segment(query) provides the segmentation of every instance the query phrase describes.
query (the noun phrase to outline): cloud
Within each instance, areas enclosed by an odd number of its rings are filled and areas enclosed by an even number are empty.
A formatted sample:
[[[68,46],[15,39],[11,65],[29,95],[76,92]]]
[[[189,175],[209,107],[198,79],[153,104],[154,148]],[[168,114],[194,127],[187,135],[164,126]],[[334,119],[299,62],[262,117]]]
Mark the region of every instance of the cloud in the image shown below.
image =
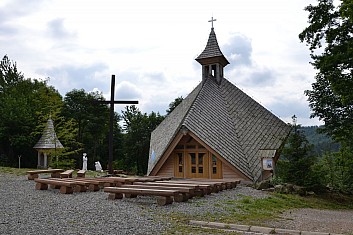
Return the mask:
[[[18,30],[16,26],[16,20],[20,18],[22,18],[35,12],[40,8],[41,8],[43,2],[42,0],[34,1],[12,0],[11,0],[2,5],[2,7],[0,3],[0,33],[7,33],[14,34],[19,31]]]
[[[252,61],[251,57],[252,53],[252,49],[251,40],[247,37],[244,35],[238,33],[231,36],[228,43],[220,47],[223,49],[221,49],[223,53],[229,61],[231,63],[227,66],[229,70],[239,66],[250,66],[252,65]]]
[[[243,85],[250,86],[274,86],[276,81],[276,77],[278,77],[278,76],[275,71],[268,68],[264,68],[259,70],[251,71],[249,74],[245,84]]]
[[[226,72],[227,76],[229,75],[229,80],[240,85],[242,87],[248,87],[252,88],[263,87],[274,87],[279,76],[280,76],[278,72],[275,70],[270,68],[264,67],[260,67],[256,65],[254,65],[250,67],[244,67],[236,69]]]
[[[122,82],[117,85],[117,89],[115,89],[116,99],[129,99],[127,100],[133,99],[137,99],[142,97],[142,93],[137,87],[137,86],[129,82],[125,81]]]
[[[88,65],[83,66],[77,65],[63,65],[58,67],[54,67],[49,69],[42,69],[37,72],[44,75],[50,78],[49,85],[53,85],[61,94],[65,94],[73,89],[84,89],[87,91],[93,91],[97,87],[105,87],[109,90],[110,83],[108,79],[106,83],[102,81],[102,75],[108,67],[106,64],[100,63]]]
[[[53,20],[52,20],[47,23],[47,30],[50,36],[53,38],[60,40],[74,37],[75,35],[76,34],[71,32],[65,27],[64,23],[64,19],[60,18],[58,18]]]
[[[277,115],[283,120],[288,123],[291,123],[292,117],[295,114],[298,118],[298,124],[300,124],[304,126],[313,125],[322,125],[323,123],[317,119],[311,119],[310,117],[311,111],[309,107],[307,102],[302,100],[284,100],[278,99],[278,101],[270,104],[269,103],[268,107],[270,111]]]

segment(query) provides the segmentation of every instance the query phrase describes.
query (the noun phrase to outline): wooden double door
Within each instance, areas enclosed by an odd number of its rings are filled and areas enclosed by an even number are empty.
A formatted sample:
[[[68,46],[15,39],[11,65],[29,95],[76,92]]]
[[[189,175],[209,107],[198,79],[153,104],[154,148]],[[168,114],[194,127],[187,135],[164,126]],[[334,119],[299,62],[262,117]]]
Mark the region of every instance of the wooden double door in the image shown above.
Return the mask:
[[[174,154],[174,176],[180,178],[222,178],[222,166],[220,161],[212,154],[207,151],[175,151]]]

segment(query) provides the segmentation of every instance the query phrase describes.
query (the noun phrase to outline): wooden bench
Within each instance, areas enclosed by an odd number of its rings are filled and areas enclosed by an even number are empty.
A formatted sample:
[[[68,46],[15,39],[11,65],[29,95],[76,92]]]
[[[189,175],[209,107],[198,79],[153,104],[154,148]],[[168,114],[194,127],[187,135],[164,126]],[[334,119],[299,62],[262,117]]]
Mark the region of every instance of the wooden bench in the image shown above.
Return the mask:
[[[217,182],[205,181],[193,180],[189,179],[187,180],[179,180],[169,181],[172,182],[177,182],[185,184],[198,184],[204,186],[204,185],[207,186],[208,193],[207,194],[213,193],[217,193],[227,187],[225,183]]]
[[[80,178],[85,178],[85,175],[86,171],[84,170],[79,170],[77,173],[77,177]]]
[[[78,182],[68,179],[51,178],[47,179],[42,179],[39,178],[35,179],[36,184],[35,188],[38,190],[46,190],[48,189],[48,185],[53,189],[60,189],[60,192],[64,194],[71,194],[75,191],[76,192],[86,192],[87,187],[89,186],[89,182]]]
[[[56,179],[48,178],[52,180],[63,181],[75,183],[73,186],[73,191],[76,192],[86,192],[88,188],[90,191],[94,191],[90,189],[91,182],[82,181],[77,179],[71,178],[66,178]],[[53,184],[49,186],[54,189],[59,189],[60,187],[60,185],[55,185]]]
[[[35,189],[38,190],[46,190],[48,189],[48,185],[50,185],[54,188],[57,186],[61,187],[60,188],[60,193],[67,194],[72,194],[73,192],[73,188],[75,185],[75,183],[73,182],[62,181],[58,180],[48,179],[44,179],[36,178],[38,179],[34,179],[36,183]]]
[[[198,182],[193,182],[185,180],[176,180],[172,181],[173,180],[169,181],[155,181],[158,183],[169,184],[173,183],[171,184],[188,185],[196,185],[203,191],[203,195],[207,194],[211,194],[213,192],[213,188],[212,185]]]
[[[74,170],[67,170],[64,172],[60,173],[60,178],[72,178],[72,173],[73,175]]]
[[[148,189],[167,190],[176,190],[180,192],[180,194],[175,197],[174,196],[174,201],[177,202],[184,202],[193,197],[194,193],[194,189],[193,188],[183,187],[175,187],[163,185],[151,185],[143,183],[139,183],[141,184],[137,184],[125,186],[122,187],[134,188],[143,189]]]
[[[65,170],[61,169],[44,169],[42,170],[37,170],[29,171],[25,172],[28,174],[28,180],[33,180],[39,177],[39,173],[40,174],[50,173],[52,178],[59,178],[60,176],[59,174]]]
[[[175,198],[179,197],[180,193],[179,191],[175,190],[170,190],[148,189],[130,188],[128,187],[105,187],[103,192],[108,192],[109,194],[108,199],[112,200],[117,199],[122,199],[124,194],[126,198],[127,197],[136,197],[137,195],[150,196],[158,196],[158,197],[157,201],[158,205],[165,205],[170,204],[173,202],[173,198]]]
[[[222,184],[226,184],[225,188],[224,185],[223,186],[224,189],[229,189],[236,188],[236,187],[240,182],[240,180],[236,179],[190,179],[195,181],[198,180],[196,181],[209,182],[218,182],[222,183]]]
[[[96,180],[93,178],[77,178],[76,177],[75,182],[81,181],[79,182],[85,182],[89,184],[88,186],[88,190],[91,191],[95,192],[101,190],[99,189],[104,187],[104,182]]]
[[[134,182],[133,186],[134,185],[148,185],[152,186],[171,187],[176,187],[180,188],[180,187],[184,188],[188,188],[193,190],[193,193],[188,197],[190,198],[194,196],[198,196],[202,197],[206,194],[207,194],[206,189],[204,189],[202,185],[201,188],[199,185],[195,184],[188,184],[172,183],[167,182],[169,181],[164,181],[162,182]]]

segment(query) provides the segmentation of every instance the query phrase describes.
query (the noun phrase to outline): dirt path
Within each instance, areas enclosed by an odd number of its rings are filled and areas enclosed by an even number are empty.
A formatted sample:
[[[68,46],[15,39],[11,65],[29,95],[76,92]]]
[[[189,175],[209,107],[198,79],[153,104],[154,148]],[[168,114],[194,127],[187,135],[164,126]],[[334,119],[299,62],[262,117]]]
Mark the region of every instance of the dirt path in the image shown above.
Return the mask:
[[[268,226],[271,226],[279,228],[299,230],[303,231],[320,232],[334,233],[349,234],[353,234],[353,210],[329,210],[307,209],[295,209],[297,210],[286,211],[282,216],[283,219],[278,221],[272,221],[268,222]]]

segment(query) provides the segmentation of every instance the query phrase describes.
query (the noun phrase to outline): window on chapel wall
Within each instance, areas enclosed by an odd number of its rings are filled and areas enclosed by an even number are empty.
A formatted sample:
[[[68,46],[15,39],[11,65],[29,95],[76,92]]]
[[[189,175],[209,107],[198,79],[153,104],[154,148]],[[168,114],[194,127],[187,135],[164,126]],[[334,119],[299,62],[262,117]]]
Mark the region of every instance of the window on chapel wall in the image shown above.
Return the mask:
[[[213,153],[212,155],[212,174],[217,174],[217,159],[215,155]]]

